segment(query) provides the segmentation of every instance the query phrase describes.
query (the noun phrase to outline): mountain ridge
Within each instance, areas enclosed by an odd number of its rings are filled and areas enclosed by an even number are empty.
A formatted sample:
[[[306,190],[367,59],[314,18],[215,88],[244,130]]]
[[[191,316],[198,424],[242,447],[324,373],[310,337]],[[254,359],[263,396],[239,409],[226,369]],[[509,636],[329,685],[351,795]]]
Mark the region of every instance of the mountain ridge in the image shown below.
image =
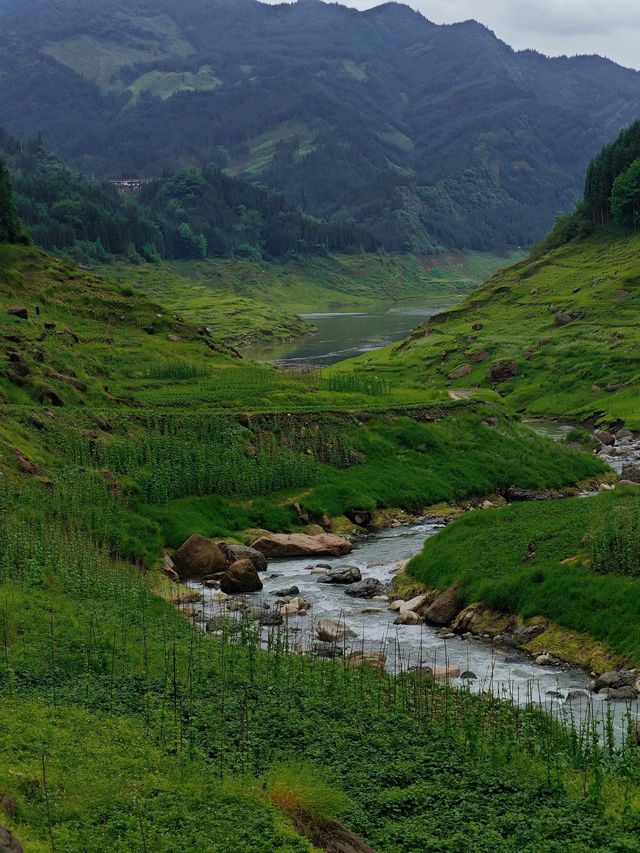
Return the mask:
[[[59,0],[46,4],[33,1],[0,11],[0,74],[6,83],[0,96],[0,120],[15,136],[30,137],[42,130],[47,145],[84,172],[105,177],[159,173],[176,167],[203,168],[212,163],[274,189],[315,217],[353,220],[374,231],[390,251],[436,252],[444,248],[501,249],[529,244],[545,234],[557,214],[571,208],[581,192],[584,168],[600,148],[640,114],[640,74],[598,57],[548,58],[533,51],[516,51],[475,20],[439,26],[403,4],[385,4],[363,12],[336,4],[316,3],[268,5],[252,1],[205,4],[200,0],[94,4]]]

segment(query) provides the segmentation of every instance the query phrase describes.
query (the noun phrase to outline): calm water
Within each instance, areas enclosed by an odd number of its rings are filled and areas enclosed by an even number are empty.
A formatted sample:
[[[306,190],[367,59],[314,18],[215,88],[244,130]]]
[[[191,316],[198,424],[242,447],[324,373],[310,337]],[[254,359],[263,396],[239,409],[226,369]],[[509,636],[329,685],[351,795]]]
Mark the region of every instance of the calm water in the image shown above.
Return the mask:
[[[290,342],[251,348],[246,351],[246,356],[258,361],[292,365],[299,364],[313,364],[319,366],[327,366],[391,344],[404,338],[428,318],[458,303],[462,296],[443,297],[442,295],[418,302],[395,304],[378,304],[355,311],[300,314],[302,318],[310,321],[317,329],[317,334]]]

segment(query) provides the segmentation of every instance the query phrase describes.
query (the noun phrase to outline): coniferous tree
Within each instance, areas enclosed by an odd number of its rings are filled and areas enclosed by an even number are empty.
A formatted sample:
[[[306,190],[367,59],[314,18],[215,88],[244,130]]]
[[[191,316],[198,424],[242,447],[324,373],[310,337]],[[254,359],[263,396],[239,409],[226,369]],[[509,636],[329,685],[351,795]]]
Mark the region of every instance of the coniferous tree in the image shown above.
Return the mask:
[[[28,241],[20,223],[13,197],[13,193],[7,169],[3,161],[0,161],[0,243],[24,243]]]

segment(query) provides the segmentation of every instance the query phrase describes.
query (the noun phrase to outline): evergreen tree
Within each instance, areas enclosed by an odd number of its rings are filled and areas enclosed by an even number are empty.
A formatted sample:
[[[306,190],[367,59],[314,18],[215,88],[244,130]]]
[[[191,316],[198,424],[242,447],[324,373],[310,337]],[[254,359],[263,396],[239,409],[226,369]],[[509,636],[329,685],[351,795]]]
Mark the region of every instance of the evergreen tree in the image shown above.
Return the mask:
[[[13,197],[13,193],[7,169],[3,161],[0,161],[0,243],[24,243],[28,241],[20,223]]]
[[[611,207],[615,220],[628,227],[636,228],[640,222],[640,158],[635,160],[627,170],[618,175],[614,182],[611,197]]]

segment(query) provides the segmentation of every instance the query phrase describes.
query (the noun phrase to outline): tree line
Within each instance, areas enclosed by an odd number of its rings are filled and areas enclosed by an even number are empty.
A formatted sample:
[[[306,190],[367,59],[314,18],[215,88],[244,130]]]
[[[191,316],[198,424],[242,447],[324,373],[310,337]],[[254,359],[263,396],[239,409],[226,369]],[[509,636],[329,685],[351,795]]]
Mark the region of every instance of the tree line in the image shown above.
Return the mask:
[[[72,169],[45,148],[40,137],[23,143],[0,129],[0,156],[6,159],[14,189],[16,211],[35,242],[48,251],[73,256],[78,262],[108,261],[111,256],[124,256],[132,261],[218,257],[282,258],[287,256],[375,250],[381,244],[373,235],[350,220],[327,222],[303,214],[280,195],[228,176],[214,165],[200,171],[185,170],[165,176],[146,186],[135,196],[124,197],[108,182],[91,179]]]

